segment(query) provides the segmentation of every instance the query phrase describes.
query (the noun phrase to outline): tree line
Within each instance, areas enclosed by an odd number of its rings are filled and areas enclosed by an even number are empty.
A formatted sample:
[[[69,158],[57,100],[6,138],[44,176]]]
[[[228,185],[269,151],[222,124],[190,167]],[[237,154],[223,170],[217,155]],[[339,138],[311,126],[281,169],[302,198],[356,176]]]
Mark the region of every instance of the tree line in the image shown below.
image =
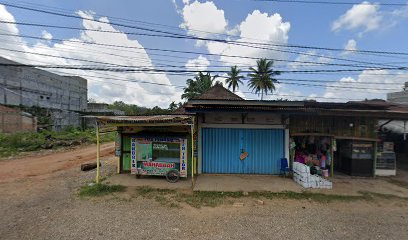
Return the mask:
[[[275,89],[275,84],[278,83],[277,79],[274,77],[281,74],[281,72],[273,70],[273,61],[263,58],[256,61],[256,68],[252,67],[249,68],[250,72],[247,76],[242,75],[240,69],[236,66],[232,66],[227,74],[226,83],[228,88],[234,92],[239,89],[239,85],[243,85],[243,81],[246,77],[248,80],[247,87],[253,92],[261,96],[262,101],[265,94],[272,93]],[[181,98],[186,100],[191,99],[197,97],[215,85],[222,85],[221,82],[216,80],[218,76],[217,75],[213,76],[208,72],[205,75],[203,72],[199,72],[193,79],[189,79],[186,81],[187,85],[184,89],[184,93],[182,94]]]

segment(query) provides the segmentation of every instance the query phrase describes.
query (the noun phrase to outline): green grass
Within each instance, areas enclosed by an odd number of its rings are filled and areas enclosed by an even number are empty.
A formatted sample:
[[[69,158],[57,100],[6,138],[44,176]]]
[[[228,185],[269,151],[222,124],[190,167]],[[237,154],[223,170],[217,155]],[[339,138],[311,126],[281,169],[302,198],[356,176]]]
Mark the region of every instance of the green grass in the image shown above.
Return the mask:
[[[271,192],[255,192],[249,193],[249,196],[257,198],[276,199],[285,199],[306,200],[310,200],[318,202],[346,201],[366,200],[370,200],[370,196],[367,194],[363,194],[359,196],[342,195],[328,194],[305,192],[298,193],[298,192],[285,191],[283,192],[279,192],[275,193]]]
[[[166,189],[157,189],[146,186],[143,186],[136,189],[136,196],[140,196],[144,198],[151,199],[153,199],[160,204],[164,206],[167,206],[171,208],[178,208],[181,206],[175,201],[174,197],[177,193],[178,194],[176,190]]]
[[[408,201],[408,197],[402,197],[390,194],[386,194],[373,192],[367,191],[360,191],[359,193],[367,196],[373,198],[371,199],[377,198],[388,199],[386,200],[395,199]]]
[[[203,207],[201,206],[215,207],[219,205],[225,204],[231,198],[239,198],[244,197],[243,193],[241,192],[227,192],[205,191],[196,191],[198,192],[194,192],[191,194],[180,194],[178,197],[179,200],[188,204],[193,207],[198,208]]]
[[[99,183],[93,185],[81,187],[81,188],[79,192],[79,196],[84,197],[94,197],[101,196],[109,194],[116,192],[121,192],[125,191],[126,187],[121,185],[108,185]]]
[[[58,149],[58,148],[92,143],[96,143],[96,135],[94,129],[88,129],[83,131],[73,128],[72,128],[57,132],[44,130],[44,131],[37,133],[22,133],[6,134],[0,133],[0,158],[8,157],[16,155],[22,152],[26,152],[37,151],[43,149]],[[109,133],[101,135],[101,142],[110,142],[115,140],[115,133]]]
[[[173,190],[161,189],[156,189],[144,186],[146,187],[141,187],[136,190],[137,196],[152,199],[164,206],[175,207],[180,207],[179,203],[184,203],[196,208],[207,207],[215,207],[220,205],[229,204],[235,199],[243,198],[260,199],[282,199],[305,200],[313,201],[322,203],[326,203],[338,201],[346,202],[359,201],[370,201],[381,198],[384,199],[393,199],[408,200],[408,198],[404,198],[393,195],[381,194],[370,192],[359,192],[360,195],[356,196],[316,193],[306,191],[302,192],[293,192],[289,191],[273,193],[275,192],[251,192],[245,195],[241,192],[228,192],[206,191],[199,191],[191,193],[184,193]]]

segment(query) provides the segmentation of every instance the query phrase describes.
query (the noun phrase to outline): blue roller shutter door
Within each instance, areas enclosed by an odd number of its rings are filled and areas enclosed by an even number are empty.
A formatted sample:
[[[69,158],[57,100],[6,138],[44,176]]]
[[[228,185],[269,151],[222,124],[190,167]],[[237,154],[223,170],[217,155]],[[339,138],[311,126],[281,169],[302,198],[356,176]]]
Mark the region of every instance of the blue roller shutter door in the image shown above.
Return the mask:
[[[202,157],[203,155],[202,167],[203,173],[238,174],[279,174],[280,158],[284,157],[284,129],[248,129],[226,128],[202,128]],[[247,152],[248,156],[243,160],[239,158],[242,151]]]

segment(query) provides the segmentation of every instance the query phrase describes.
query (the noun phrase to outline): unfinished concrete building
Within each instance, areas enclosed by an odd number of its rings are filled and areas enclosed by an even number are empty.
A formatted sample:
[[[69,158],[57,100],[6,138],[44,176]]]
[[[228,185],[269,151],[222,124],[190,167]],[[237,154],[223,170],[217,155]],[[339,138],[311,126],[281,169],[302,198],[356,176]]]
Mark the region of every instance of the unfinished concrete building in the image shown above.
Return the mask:
[[[81,112],[85,112],[87,105],[87,80],[81,77],[75,76],[62,76],[43,70],[32,67],[23,66],[10,66],[0,65],[0,104],[11,106],[20,106],[24,108],[37,107],[46,110],[46,115],[49,115],[51,121],[45,126],[38,125],[41,127],[47,127],[56,130],[60,130],[68,126],[80,127],[82,123],[81,116]],[[19,63],[0,57],[0,64],[19,64]]]
[[[388,101],[397,103],[408,104],[408,82],[405,82],[403,90],[398,92],[387,93],[387,99]]]

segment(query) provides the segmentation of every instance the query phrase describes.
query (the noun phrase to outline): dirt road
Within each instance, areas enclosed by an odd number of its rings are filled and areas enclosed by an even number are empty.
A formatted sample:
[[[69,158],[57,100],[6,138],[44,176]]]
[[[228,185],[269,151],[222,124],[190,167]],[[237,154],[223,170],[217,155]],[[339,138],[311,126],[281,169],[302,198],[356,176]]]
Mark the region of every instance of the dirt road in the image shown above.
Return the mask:
[[[36,176],[46,177],[46,175],[59,171],[79,166],[80,164],[88,162],[95,161],[96,157],[96,145],[89,145],[91,146],[82,147],[72,150],[60,152],[55,152],[45,153],[44,155],[36,156],[31,155],[16,159],[4,160],[0,160],[0,183],[9,182]],[[101,157],[107,156],[113,154],[113,143],[101,144]]]
[[[206,207],[198,209],[183,204],[180,208],[172,208],[164,206],[153,199],[136,196],[129,199],[119,195],[98,198],[82,199],[76,194],[79,188],[95,178],[95,170],[83,172],[78,168],[81,163],[95,160],[95,145],[69,151],[4,161],[0,163],[0,239],[149,239],[249,239],[402,239],[408,239],[408,202],[392,198],[369,202],[364,201],[320,203],[307,200],[274,199],[265,201],[265,205],[258,205],[252,200],[237,199],[244,202],[244,207],[235,207],[230,204],[217,207]],[[113,156],[113,144],[104,144],[102,148],[102,177],[115,173],[116,165]],[[128,189],[124,196],[136,194],[134,190]]]

